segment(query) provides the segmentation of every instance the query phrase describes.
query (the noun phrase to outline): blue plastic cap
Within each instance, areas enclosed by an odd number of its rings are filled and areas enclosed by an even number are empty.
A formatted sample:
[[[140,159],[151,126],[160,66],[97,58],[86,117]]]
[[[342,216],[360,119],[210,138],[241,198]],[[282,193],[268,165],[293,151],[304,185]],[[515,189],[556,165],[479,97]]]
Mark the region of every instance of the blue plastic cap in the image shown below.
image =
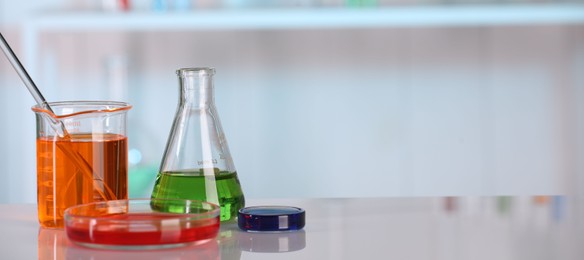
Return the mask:
[[[282,231],[301,230],[305,225],[305,210],[297,207],[281,206],[257,206],[255,207],[247,207],[239,210],[238,219],[238,225],[242,230],[249,231]]]

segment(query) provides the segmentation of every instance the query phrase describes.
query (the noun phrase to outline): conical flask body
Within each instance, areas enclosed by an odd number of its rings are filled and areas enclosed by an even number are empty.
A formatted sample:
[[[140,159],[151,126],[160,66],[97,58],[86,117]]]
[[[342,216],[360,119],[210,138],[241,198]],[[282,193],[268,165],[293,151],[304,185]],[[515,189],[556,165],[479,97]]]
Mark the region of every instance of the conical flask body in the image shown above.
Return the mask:
[[[221,221],[228,221],[234,219],[237,215],[237,211],[245,205],[244,197],[234,164],[228,148],[227,142],[221,126],[217,111],[214,104],[213,79],[214,70],[209,68],[189,68],[178,70],[180,90],[180,98],[178,107],[152,194],[152,198],[181,199],[190,199],[206,201],[220,205],[221,209]]]

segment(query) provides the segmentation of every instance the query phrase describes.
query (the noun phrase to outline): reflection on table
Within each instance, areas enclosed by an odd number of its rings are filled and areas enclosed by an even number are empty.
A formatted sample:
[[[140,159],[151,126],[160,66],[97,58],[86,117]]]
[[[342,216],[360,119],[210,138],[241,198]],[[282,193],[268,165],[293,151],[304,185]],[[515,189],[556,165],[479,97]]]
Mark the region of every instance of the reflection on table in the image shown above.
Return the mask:
[[[234,224],[227,224],[222,228],[216,240],[212,240],[202,244],[170,249],[154,250],[109,250],[86,248],[69,241],[64,230],[39,228],[38,241],[38,250],[39,260],[73,259],[112,260],[125,260],[138,259],[142,260],[155,259],[169,259],[178,260],[182,259],[197,260],[219,259],[230,260],[240,260],[242,251],[253,252],[283,253],[301,250],[305,247],[305,234],[304,230],[289,232],[253,233],[240,231]]]
[[[580,246],[584,238],[584,198],[554,196],[504,197],[454,197],[407,198],[329,199],[288,200],[283,204],[303,207],[306,211],[306,228],[298,232],[272,233],[254,233],[240,231],[235,224],[223,224],[217,238],[204,244],[172,249],[144,251],[120,251],[91,249],[72,244],[66,237],[63,231],[40,228],[38,236],[38,254],[40,260],[71,259],[201,259],[242,260],[249,259],[369,259],[485,259],[546,260],[551,259],[584,260],[584,247]],[[260,201],[264,205],[272,201]]]

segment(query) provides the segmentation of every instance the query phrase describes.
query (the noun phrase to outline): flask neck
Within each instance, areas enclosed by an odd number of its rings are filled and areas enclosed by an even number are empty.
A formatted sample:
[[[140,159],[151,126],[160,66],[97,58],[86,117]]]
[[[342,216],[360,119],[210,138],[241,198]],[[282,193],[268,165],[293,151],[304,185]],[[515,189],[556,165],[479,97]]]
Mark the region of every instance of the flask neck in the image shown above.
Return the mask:
[[[180,91],[180,103],[183,105],[198,107],[210,106],[214,105],[214,101],[213,78],[214,70],[207,68],[194,68],[190,69],[178,69],[177,74],[179,79]]]

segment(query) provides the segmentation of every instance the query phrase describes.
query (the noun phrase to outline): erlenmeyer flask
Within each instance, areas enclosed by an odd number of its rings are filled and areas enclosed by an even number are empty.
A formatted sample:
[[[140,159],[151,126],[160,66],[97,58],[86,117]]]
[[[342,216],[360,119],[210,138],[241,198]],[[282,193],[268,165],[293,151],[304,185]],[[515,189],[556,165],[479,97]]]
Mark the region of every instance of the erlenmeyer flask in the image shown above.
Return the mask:
[[[192,199],[206,201],[220,205],[221,209],[221,222],[235,219],[238,210],[244,206],[244,197],[220,122],[214,103],[213,79],[214,69],[210,68],[184,68],[177,70],[180,87],[180,97],[179,104],[152,194],[152,198],[169,198]]]

